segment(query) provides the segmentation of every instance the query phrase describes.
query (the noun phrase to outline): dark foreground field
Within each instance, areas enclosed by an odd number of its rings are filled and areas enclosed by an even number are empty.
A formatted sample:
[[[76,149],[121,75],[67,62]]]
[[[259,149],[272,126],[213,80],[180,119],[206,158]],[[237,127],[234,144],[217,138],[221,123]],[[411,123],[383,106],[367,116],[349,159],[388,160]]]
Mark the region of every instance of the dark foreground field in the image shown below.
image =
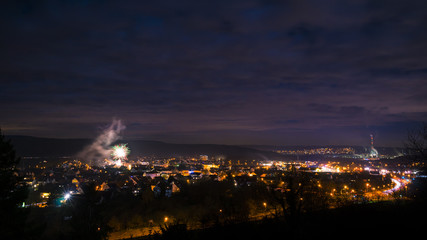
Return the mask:
[[[427,207],[424,201],[398,201],[394,202],[386,202],[358,205],[337,209],[326,210],[303,215],[295,225],[286,222],[282,219],[271,218],[258,221],[227,225],[217,226],[207,229],[187,231],[185,225],[173,225],[164,230],[164,234],[160,235],[150,236],[137,239],[202,239],[206,240],[210,239],[214,240],[223,239],[397,239],[420,238],[425,237],[426,229],[426,225]]]

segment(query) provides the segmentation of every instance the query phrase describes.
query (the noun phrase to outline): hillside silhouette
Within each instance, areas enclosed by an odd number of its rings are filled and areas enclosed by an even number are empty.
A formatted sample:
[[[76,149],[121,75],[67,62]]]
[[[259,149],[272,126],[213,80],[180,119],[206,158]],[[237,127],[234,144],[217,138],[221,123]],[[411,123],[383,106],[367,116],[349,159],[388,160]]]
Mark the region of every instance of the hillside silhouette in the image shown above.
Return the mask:
[[[219,157],[229,159],[252,159],[257,160],[282,159],[286,156],[270,151],[260,150],[247,147],[229,145],[207,144],[176,144],[157,141],[139,140],[120,140],[115,143],[127,143],[131,150],[130,157],[142,157],[147,156],[166,157],[170,157],[207,155],[210,157]],[[66,139],[44,138],[25,136],[8,136],[12,141],[19,156],[28,157],[70,157],[75,156],[87,146],[92,143],[93,139]]]

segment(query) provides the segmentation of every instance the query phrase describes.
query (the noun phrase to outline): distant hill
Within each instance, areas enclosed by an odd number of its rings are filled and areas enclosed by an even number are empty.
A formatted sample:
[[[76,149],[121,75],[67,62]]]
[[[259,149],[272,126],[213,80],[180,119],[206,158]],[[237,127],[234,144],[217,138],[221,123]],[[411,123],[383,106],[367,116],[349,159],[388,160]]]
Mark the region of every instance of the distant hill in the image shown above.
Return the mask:
[[[142,156],[152,155],[159,156],[189,156],[208,155],[209,157],[214,156],[220,156],[225,157],[228,159],[254,159],[258,160],[279,159],[284,159],[283,155],[270,151],[259,150],[247,147],[228,145],[206,144],[175,144],[153,141],[140,141],[129,141],[128,144],[134,154]]]
[[[73,156],[83,149],[86,146],[93,141],[89,139],[64,139],[46,138],[42,138],[27,136],[6,136],[7,139],[11,139],[11,142],[14,146],[18,156],[25,157],[54,157]]]
[[[228,145],[206,144],[175,144],[156,141],[138,140],[120,140],[119,143],[127,143],[131,150],[130,157],[143,156],[170,157],[208,155],[209,157],[216,156],[221,156],[227,159],[253,159],[257,160],[280,159],[287,157],[271,151],[260,150],[247,147]],[[6,136],[6,138],[11,139],[13,145],[14,145],[18,155],[24,157],[70,157],[74,156],[81,151],[87,146],[91,144],[93,140],[89,139],[65,139],[43,138],[24,136]]]

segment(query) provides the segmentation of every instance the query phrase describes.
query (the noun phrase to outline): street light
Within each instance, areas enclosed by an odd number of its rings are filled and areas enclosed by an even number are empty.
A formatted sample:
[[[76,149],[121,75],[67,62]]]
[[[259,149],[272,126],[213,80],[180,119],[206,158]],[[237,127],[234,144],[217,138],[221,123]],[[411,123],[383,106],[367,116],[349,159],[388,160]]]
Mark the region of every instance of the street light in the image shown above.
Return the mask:
[[[67,201],[71,196],[71,194],[70,193],[66,193],[64,196],[64,200]]]

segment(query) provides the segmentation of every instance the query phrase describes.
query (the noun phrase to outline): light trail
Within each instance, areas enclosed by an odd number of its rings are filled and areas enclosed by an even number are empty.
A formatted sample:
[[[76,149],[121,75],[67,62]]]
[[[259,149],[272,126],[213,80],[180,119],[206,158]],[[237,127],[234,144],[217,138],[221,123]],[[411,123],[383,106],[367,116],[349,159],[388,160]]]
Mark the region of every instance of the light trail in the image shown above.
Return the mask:
[[[389,194],[390,194],[400,189],[403,185],[398,179],[393,178],[391,179],[395,185],[393,188],[385,191],[382,193]]]

